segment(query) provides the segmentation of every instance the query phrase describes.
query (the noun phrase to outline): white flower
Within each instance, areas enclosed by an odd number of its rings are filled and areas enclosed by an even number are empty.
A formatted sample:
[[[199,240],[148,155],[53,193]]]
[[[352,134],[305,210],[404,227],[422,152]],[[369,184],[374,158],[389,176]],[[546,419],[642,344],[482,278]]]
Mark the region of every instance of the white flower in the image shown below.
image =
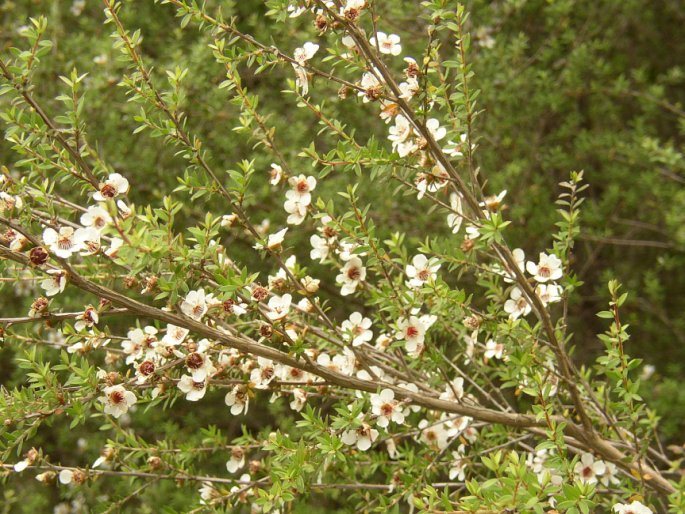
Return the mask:
[[[119,215],[124,219],[128,218],[132,213],[133,211],[133,206],[130,206],[126,204],[123,200],[117,200],[116,205],[117,209],[118,207]]]
[[[81,224],[85,227],[92,227],[98,230],[102,229],[112,222],[112,218],[106,209],[99,205],[95,205],[93,206],[89,206],[87,210],[80,218]]]
[[[310,197],[308,192],[305,196],[300,195],[294,190],[290,190],[286,192],[286,200],[284,204],[284,209],[289,215],[287,219],[287,223],[293,225],[298,225],[302,223],[306,217],[307,213],[307,206],[310,202]]]
[[[269,359],[261,357],[258,357],[257,362],[258,366],[251,370],[250,381],[253,383],[255,388],[260,389],[267,389],[269,384],[276,376],[276,372],[273,361]]]
[[[344,444],[350,445],[355,445],[359,450],[364,451],[368,450],[371,446],[373,442],[377,439],[379,432],[366,423],[362,423],[362,425],[356,429],[343,432],[341,439]]]
[[[17,462],[13,467],[15,472],[21,472],[29,466],[34,464],[34,462],[38,459],[39,455],[38,451],[34,448],[31,448],[24,456],[26,457],[21,461]]]
[[[407,100],[409,100],[418,93],[420,89],[419,84],[417,78],[413,77],[408,77],[407,81],[399,83],[399,88],[401,93],[400,98]]]
[[[74,236],[78,244],[82,249],[81,254],[83,256],[96,254],[100,249],[101,244],[100,241],[100,231],[93,227],[86,227],[77,229]]]
[[[246,386],[240,384],[235,386],[232,390],[227,393],[225,397],[225,404],[230,407],[230,411],[232,415],[238,415],[242,413],[247,413],[249,404],[249,395]]]
[[[340,241],[336,250],[342,261],[348,261],[354,257],[360,257],[368,255],[366,252],[355,252],[359,248],[359,244],[352,242]]]
[[[512,255],[518,269],[522,274],[525,269],[525,254],[523,250],[519,248],[517,248],[512,251]],[[515,273],[508,271],[503,272],[504,281],[507,283],[513,283],[515,280]]]
[[[423,254],[418,254],[412,258],[412,264],[408,264],[406,267],[406,275],[410,278],[408,285],[413,288],[421,287],[428,282],[432,282],[436,279],[437,273],[441,266],[437,259],[433,258],[429,259]]]
[[[60,483],[66,485],[70,484],[73,480],[74,476],[74,470],[65,469],[60,471],[59,475],[59,479]]]
[[[465,229],[466,235],[465,233],[466,239],[474,240],[480,237],[480,229],[477,227],[473,225],[468,225]]]
[[[395,34],[388,35],[383,32],[377,32],[377,37],[371,37],[370,42],[373,45],[378,47],[379,51],[383,54],[389,54],[396,56],[400,54],[402,50],[400,43],[400,37]]]
[[[601,483],[607,487],[618,484],[620,481],[618,477],[618,467],[614,464],[610,462],[605,462],[605,470],[604,474],[600,478]]]
[[[20,210],[23,206],[23,200],[18,196],[13,196],[3,191],[0,191],[0,213],[9,210],[15,209]]]
[[[104,201],[115,198],[118,195],[127,193],[129,186],[128,180],[118,173],[109,174],[107,181],[100,185],[100,190],[93,195],[93,199],[97,201]]]
[[[418,143],[411,137],[413,134],[413,129],[410,123],[406,117],[400,114],[395,117],[395,124],[389,128],[389,133],[388,138],[392,143],[393,150],[397,152],[400,157],[404,157],[418,150]]]
[[[555,254],[547,254],[542,251],[539,255],[539,261],[537,264],[531,261],[528,262],[526,266],[527,271],[532,275],[536,281],[543,283],[549,281],[554,281],[560,279],[562,276],[562,262]]]
[[[279,249],[281,246],[288,228],[284,228],[278,232],[268,236],[266,245],[266,249],[271,250]],[[264,248],[264,244],[258,243],[253,247],[256,249],[260,249]]]
[[[510,318],[515,320],[522,316],[525,316],[531,312],[531,306],[523,295],[522,291],[517,287],[515,287],[511,290],[510,297],[505,303],[504,308],[505,312],[508,313]]]
[[[313,260],[319,260],[322,264],[328,256],[330,251],[330,246],[328,240],[315,234],[310,237],[310,242],[312,249],[310,252],[310,258]]]
[[[210,358],[205,352],[209,347],[209,340],[205,339],[199,341],[197,351],[191,353],[186,356],[185,359],[186,368],[191,375],[194,382],[203,382],[206,378],[215,374],[217,370]]]
[[[234,446],[231,451],[231,457],[229,461],[227,461],[226,466],[229,473],[234,473],[245,466],[245,454],[243,449],[238,446]]]
[[[559,302],[561,299],[561,286],[554,284],[539,284],[535,290],[536,294],[540,299],[545,306],[551,303]]]
[[[358,92],[358,96],[362,97],[364,103],[368,103],[369,101],[378,99],[382,92],[383,86],[382,82],[377,78],[379,73],[365,72],[362,76],[360,86],[362,90]]]
[[[295,5],[288,5],[287,10],[288,13],[290,18],[294,18],[298,17],[302,14],[308,10],[304,7],[302,7]]]
[[[486,360],[491,358],[500,359],[502,358],[504,349],[504,345],[495,341],[491,339],[486,342],[486,349],[484,353],[484,356]]]
[[[206,392],[207,385],[207,381],[205,380],[197,382],[193,380],[193,377],[189,375],[183,375],[176,386],[186,395],[186,400],[191,401],[197,401],[203,398]]]
[[[282,296],[274,295],[269,300],[266,315],[270,320],[275,321],[282,319],[288,315],[292,301],[292,297],[289,293]]]
[[[119,250],[123,245],[124,241],[120,238],[116,237],[112,237],[110,244],[110,247],[104,251],[105,255],[111,258],[115,258]]]
[[[484,211],[487,217],[489,211],[497,211],[507,193],[507,190],[502,190],[499,194],[486,197],[483,202],[479,202],[479,206],[487,208]]]
[[[134,393],[125,389],[122,385],[115,385],[104,388],[104,397],[99,397],[98,400],[104,404],[104,412],[117,418],[126,413],[132,405],[136,403],[137,399]]]
[[[166,332],[162,340],[165,345],[176,346],[182,343],[189,332],[189,330],[182,327],[179,327],[171,324],[167,324]]]
[[[349,319],[342,322],[343,338],[348,341],[352,340],[352,346],[360,346],[372,339],[373,333],[370,329],[372,323],[370,319],[362,316],[359,312],[355,312],[350,315]]]
[[[418,191],[417,195],[417,199],[422,199],[426,192],[434,193],[440,190],[448,183],[449,175],[444,167],[438,163],[432,167],[430,173],[420,173],[417,177],[417,187]]]
[[[453,379],[450,383],[445,386],[445,391],[441,394],[439,398],[443,400],[453,401],[462,399],[464,395],[464,379],[460,377]]]
[[[448,214],[447,218],[447,222],[448,226],[455,234],[459,232],[463,221],[462,200],[462,195],[459,193],[452,193],[450,196],[450,207],[452,211]]]
[[[238,216],[236,214],[232,213],[231,214],[223,215],[222,216],[220,224],[222,228],[229,228],[233,226],[238,220]]]
[[[311,42],[306,42],[302,47],[298,48],[294,51],[293,56],[295,60],[298,64],[303,65],[315,55],[319,49],[319,45]]]
[[[644,381],[648,380],[653,376],[656,371],[656,370],[655,366],[650,364],[646,364],[643,368],[639,376],[640,380]]]
[[[301,91],[302,96],[307,95],[309,86],[307,73],[304,67],[307,61],[313,57],[319,49],[319,45],[307,41],[302,47],[296,49],[293,54],[294,60],[297,62],[292,64],[296,74],[296,85]]]
[[[327,368],[332,371],[348,376],[352,375],[355,367],[356,359],[353,352],[349,348],[345,347],[343,350],[343,354],[336,354],[333,358],[327,353],[321,352],[317,358],[317,364]]]
[[[290,408],[299,413],[304,407],[306,403],[307,397],[307,393],[304,389],[298,388],[294,388],[292,391],[292,398],[289,404]]]
[[[270,183],[273,185],[278,185],[283,178],[283,170],[281,166],[272,162],[270,172]]]
[[[366,276],[366,268],[364,267],[360,258],[355,256],[350,258],[345,264],[340,273],[336,278],[336,283],[342,284],[341,291],[341,296],[346,296],[355,292],[359,284],[365,280]]]
[[[420,438],[422,442],[436,449],[441,450],[445,449],[447,447],[448,439],[448,435],[442,423],[436,424],[430,424],[427,419],[422,419],[417,428],[422,429]]]
[[[87,328],[91,328],[98,323],[99,319],[98,313],[92,306],[88,306],[80,316],[74,325],[75,330],[79,332]]]
[[[468,429],[470,424],[473,419],[467,416],[458,416],[456,417],[443,413],[442,418],[444,422],[444,427],[447,432],[449,438],[453,438],[465,433]]]
[[[457,450],[452,452],[452,462],[450,466],[449,473],[449,479],[452,480],[456,479],[461,482],[465,481],[466,460],[464,457],[465,452],[465,448],[464,444],[460,444]]]
[[[542,449],[533,453],[529,453],[526,460],[526,463],[537,476],[540,485],[544,484],[548,482],[556,486],[562,485],[564,478],[556,469],[547,467],[546,462],[548,458],[548,449]]]
[[[66,284],[66,272],[62,270],[57,270],[53,269],[46,272],[51,276],[40,282],[41,288],[45,290],[45,294],[49,297],[53,296],[64,291]]]
[[[205,315],[208,309],[207,300],[207,294],[206,296],[202,287],[201,289],[190,291],[181,305],[181,311],[186,315],[198,321]]]
[[[440,126],[439,120],[435,118],[427,119],[426,127],[432,135],[434,140],[438,141],[444,138],[447,132],[446,128]]]
[[[347,0],[344,7],[341,10],[341,14],[346,18],[351,21],[355,21],[358,17],[360,13],[366,6],[366,0]]]
[[[377,416],[377,424],[385,429],[391,421],[400,424],[404,423],[405,415],[401,407],[394,399],[394,392],[390,389],[383,389],[380,393],[371,395],[370,399],[372,407],[372,413]]]
[[[300,198],[301,202],[305,205],[309,205],[311,202],[311,192],[316,188],[317,182],[315,177],[302,175],[288,178],[288,182],[292,189]]]
[[[15,472],[21,472],[26,469],[29,465],[29,460],[27,459],[23,459],[25,460],[20,461],[15,464],[13,468]]]
[[[637,500],[633,500],[630,504],[626,504],[618,503],[613,506],[612,510],[618,514],[653,514],[652,510]]]
[[[466,133],[460,134],[459,142],[452,141],[448,141],[447,145],[444,149],[445,153],[453,157],[462,157],[466,148],[468,136]],[[472,149],[475,147],[472,145]]]
[[[46,228],[43,234],[43,238],[44,242],[56,256],[65,259],[71,257],[72,253],[78,252],[83,249],[83,244],[76,236],[76,231],[71,227],[65,226],[60,228],[58,232],[51,228]]]
[[[589,453],[583,453],[579,462],[577,462],[574,468],[574,471],[580,481],[584,483],[592,484],[597,483],[598,479],[597,476],[604,474],[606,467],[604,462],[600,460],[595,461],[593,455]]]
[[[423,347],[425,335],[427,329],[421,321],[421,319],[415,316],[411,316],[408,318],[400,318],[397,324],[399,332],[396,336],[397,340],[405,340],[405,347],[408,352],[414,354],[420,351]]]

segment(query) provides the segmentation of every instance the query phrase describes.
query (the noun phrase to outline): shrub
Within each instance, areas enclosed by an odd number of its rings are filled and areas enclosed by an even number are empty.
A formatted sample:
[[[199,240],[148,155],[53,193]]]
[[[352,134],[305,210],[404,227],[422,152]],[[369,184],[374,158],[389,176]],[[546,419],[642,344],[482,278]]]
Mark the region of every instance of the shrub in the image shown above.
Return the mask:
[[[629,355],[632,327],[646,309],[669,324],[648,319],[635,330],[667,340],[683,328],[667,314],[678,307],[679,277],[662,278],[682,260],[681,195],[674,187],[683,156],[667,136],[683,128],[681,107],[666,98],[665,85],[683,80],[674,63],[663,63],[658,77],[647,76],[626,64],[620,44],[611,61],[592,60],[608,51],[605,42],[625,44],[621,25],[597,39],[591,33],[613,14],[580,2],[474,2],[477,24],[462,4],[449,0],[415,2],[227,2],[223,10],[183,0],[141,4],[104,0],[104,20],[112,40],[99,33],[99,9],[76,0],[55,30],[44,16],[34,16],[0,57],[0,105],[5,134],[0,202],[0,265],[13,289],[5,289],[2,412],[0,446],[9,485],[4,499],[21,510],[116,512],[360,512],[681,512],[684,501],[676,473],[682,449],[661,446],[678,435],[680,420],[669,418],[660,435],[658,414],[644,403],[641,382],[651,371]],[[666,242],[616,238],[613,222],[648,230],[663,222]],[[644,33],[664,22],[656,12],[629,1],[621,12],[626,21],[649,20]],[[655,184],[651,174],[629,185],[624,167],[647,163],[670,182]],[[640,248],[634,259],[599,252],[592,242]],[[632,274],[655,247],[665,252],[643,280]],[[647,298],[632,298],[612,275],[623,272]],[[517,32],[542,5],[542,26]],[[660,210],[631,221],[622,212],[647,210],[658,202]],[[637,111],[615,100],[643,99]],[[64,18],[79,29],[62,35]],[[677,398],[671,378],[661,388]],[[582,298],[588,286],[598,298]]]

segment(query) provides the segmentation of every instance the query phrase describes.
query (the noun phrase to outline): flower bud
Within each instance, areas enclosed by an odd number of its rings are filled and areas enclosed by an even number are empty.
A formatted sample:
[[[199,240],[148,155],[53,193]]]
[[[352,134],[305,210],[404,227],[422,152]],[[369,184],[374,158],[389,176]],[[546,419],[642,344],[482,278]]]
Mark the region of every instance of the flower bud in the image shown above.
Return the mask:
[[[156,456],[152,456],[148,458],[147,463],[152,469],[158,469],[163,466],[162,465],[163,463],[160,457]]]

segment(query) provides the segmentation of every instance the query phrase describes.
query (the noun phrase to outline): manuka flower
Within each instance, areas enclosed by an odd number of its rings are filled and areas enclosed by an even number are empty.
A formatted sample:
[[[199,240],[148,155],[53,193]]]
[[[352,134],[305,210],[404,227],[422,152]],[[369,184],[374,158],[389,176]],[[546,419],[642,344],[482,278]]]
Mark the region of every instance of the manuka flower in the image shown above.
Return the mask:
[[[557,280],[561,278],[563,273],[562,268],[562,262],[555,254],[547,254],[542,251],[539,255],[539,260],[537,264],[531,261],[526,264],[526,270],[533,276],[535,280],[541,283]]]
[[[296,62],[292,63],[294,69],[296,74],[296,84],[302,96],[306,96],[308,94],[309,86],[307,72],[304,66],[308,60],[309,60],[315,55],[319,48],[319,45],[307,41],[302,47],[296,49],[293,54],[293,57]]]
[[[361,259],[358,257],[351,257],[345,264],[340,273],[336,278],[336,283],[342,284],[341,291],[341,296],[346,296],[355,292],[359,284],[365,280],[366,276],[366,269],[363,265]]]
[[[371,45],[377,46],[379,51],[384,54],[389,54],[395,56],[399,55],[401,53],[402,49],[399,36],[395,34],[388,35],[383,32],[377,32],[377,37],[371,37],[370,40]]]
[[[362,316],[359,312],[355,312],[350,315],[349,319],[344,321],[341,327],[343,331],[343,338],[346,340],[351,341],[352,346],[360,346],[372,339],[373,333],[370,329],[372,323],[370,319]]]
[[[394,398],[394,392],[390,389],[383,389],[380,393],[371,395],[370,399],[372,407],[372,413],[377,416],[376,424],[381,427],[386,428],[390,421],[400,424],[404,423],[405,415],[399,403]]]
[[[122,385],[115,385],[104,388],[104,397],[99,397],[98,400],[104,404],[104,412],[117,418],[126,413],[132,405],[136,403],[137,399],[134,393],[125,389]]]
[[[109,174],[108,180],[101,184],[99,190],[93,195],[93,199],[97,201],[104,201],[115,198],[119,195],[128,193],[129,185],[128,180],[118,173]]]
[[[423,254],[417,254],[412,260],[412,264],[408,264],[406,267],[406,274],[409,279],[408,284],[410,287],[415,288],[421,287],[428,282],[432,282],[436,279],[437,273],[441,266],[437,259],[433,258],[429,259]]]

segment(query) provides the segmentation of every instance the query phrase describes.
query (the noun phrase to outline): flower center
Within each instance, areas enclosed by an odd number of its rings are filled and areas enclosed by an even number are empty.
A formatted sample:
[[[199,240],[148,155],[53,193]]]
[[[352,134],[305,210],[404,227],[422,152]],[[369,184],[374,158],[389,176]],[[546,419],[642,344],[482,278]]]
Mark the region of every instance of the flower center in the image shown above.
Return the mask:
[[[116,196],[117,192],[114,186],[110,184],[106,184],[101,188],[100,192],[104,198],[113,198]]]
[[[186,364],[188,368],[195,369],[199,369],[204,363],[204,358],[200,353],[195,352],[188,355],[186,359]]]
[[[359,279],[361,275],[361,271],[358,267],[353,267],[349,269],[347,273],[347,277],[351,280],[357,280]]]
[[[123,392],[116,390],[118,391],[114,391],[109,394],[109,399],[112,404],[120,404],[124,402],[124,396]]]
[[[67,250],[71,249],[73,245],[73,241],[70,236],[62,236],[58,238],[57,245],[60,250]]]
[[[406,334],[408,338],[414,338],[418,336],[419,332],[419,330],[414,326],[408,326],[406,330]]]
[[[140,365],[139,369],[140,373],[145,376],[148,376],[154,373],[155,368],[155,364],[151,361],[145,361]]]
[[[429,270],[425,269],[423,269],[419,271],[417,275],[418,278],[423,281],[427,281],[429,279],[430,275],[430,274]]]

